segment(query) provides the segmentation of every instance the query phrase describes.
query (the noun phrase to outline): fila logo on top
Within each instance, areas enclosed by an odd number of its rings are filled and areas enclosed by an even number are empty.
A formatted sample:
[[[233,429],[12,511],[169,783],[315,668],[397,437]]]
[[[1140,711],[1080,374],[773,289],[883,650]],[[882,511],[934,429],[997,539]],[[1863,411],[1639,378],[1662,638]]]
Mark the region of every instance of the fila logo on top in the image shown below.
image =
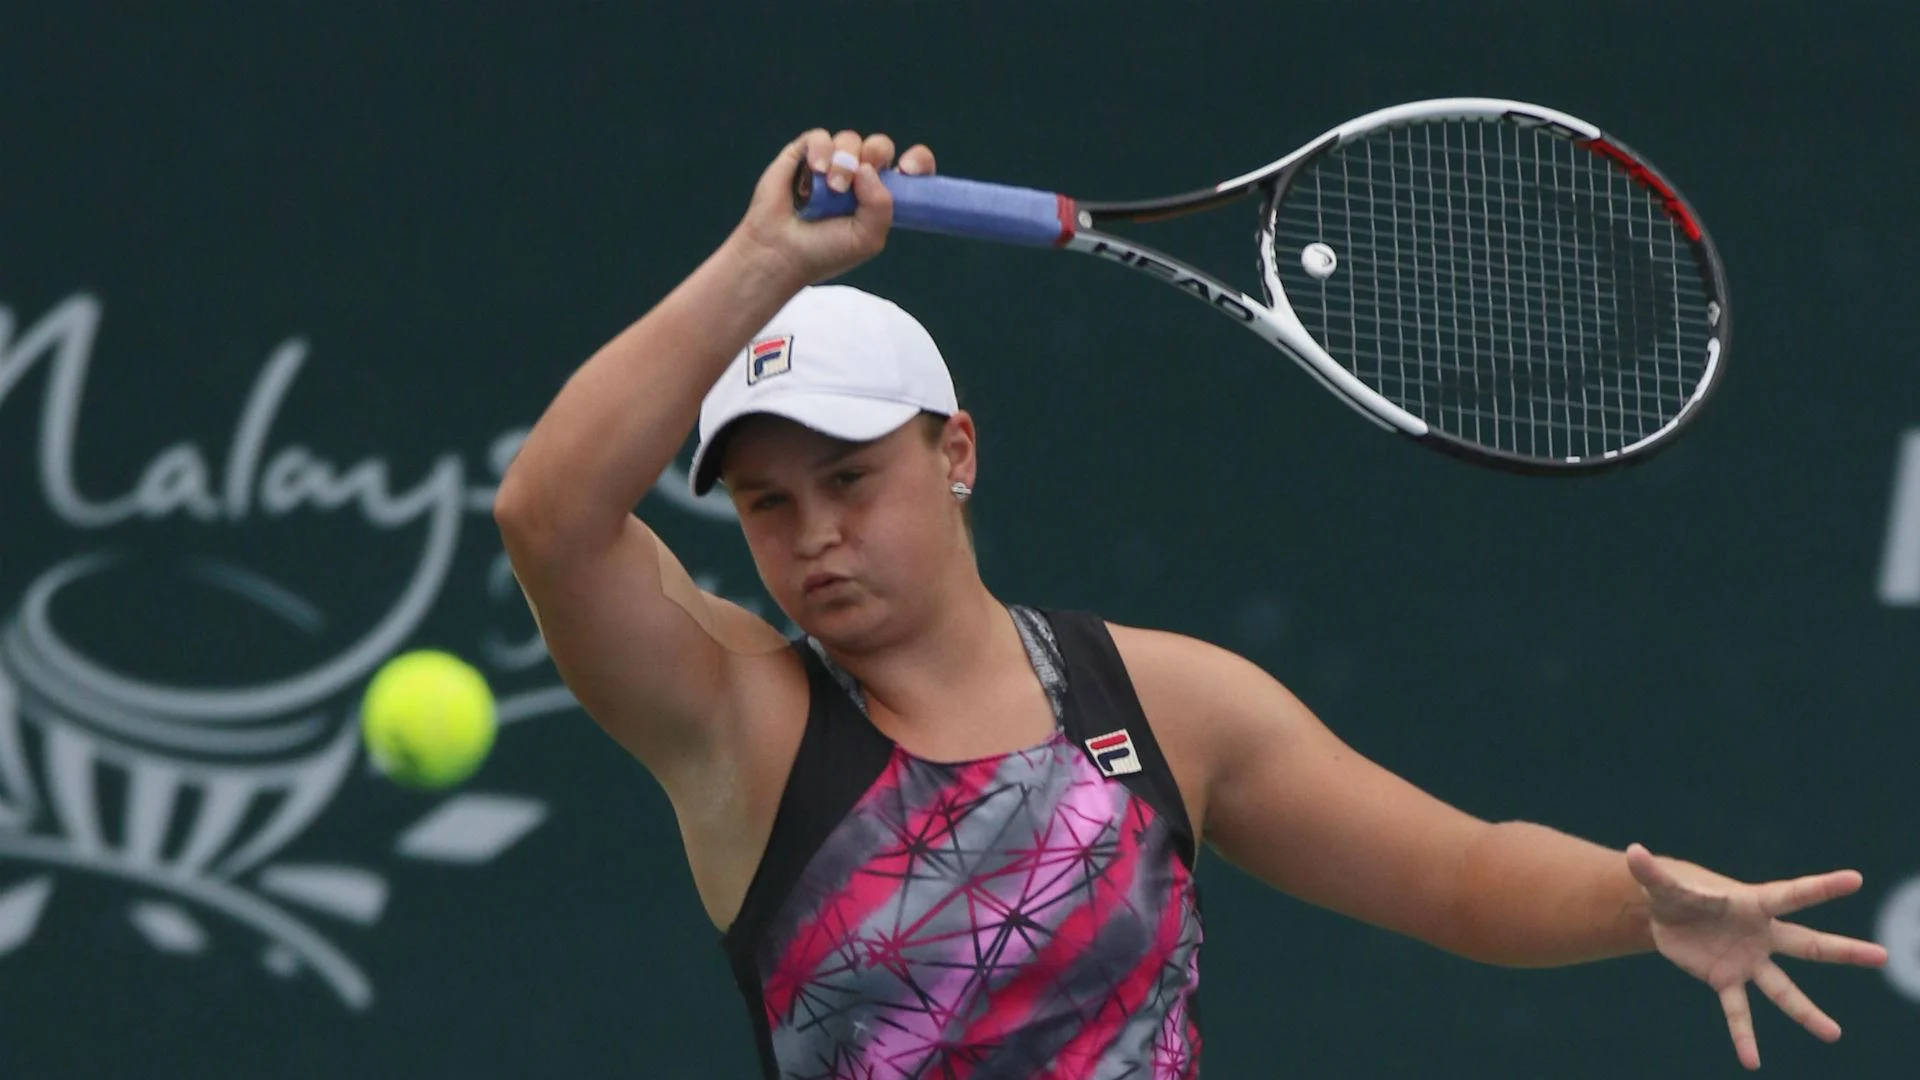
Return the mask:
[[[1142,768],[1136,753],[1130,736],[1124,728],[1116,731],[1087,740],[1085,744],[1094,761],[1103,774],[1108,777],[1139,772]]]
[[[751,386],[762,379],[783,374],[790,370],[791,352],[793,337],[789,335],[755,342],[749,346],[749,358],[747,381]]]

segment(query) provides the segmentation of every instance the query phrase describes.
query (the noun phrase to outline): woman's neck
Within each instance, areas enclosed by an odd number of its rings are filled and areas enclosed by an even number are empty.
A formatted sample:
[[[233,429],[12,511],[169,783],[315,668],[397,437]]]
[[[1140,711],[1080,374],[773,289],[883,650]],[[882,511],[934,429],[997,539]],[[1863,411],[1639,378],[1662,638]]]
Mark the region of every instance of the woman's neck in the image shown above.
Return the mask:
[[[1018,632],[1004,605],[988,591],[977,575],[970,575],[971,581],[926,610],[938,615],[927,617],[909,633],[883,647],[844,658],[834,651],[834,659],[862,685],[871,701],[890,714],[910,723],[913,717],[936,715],[957,700],[963,700],[1012,671],[1025,673],[1030,666]]]

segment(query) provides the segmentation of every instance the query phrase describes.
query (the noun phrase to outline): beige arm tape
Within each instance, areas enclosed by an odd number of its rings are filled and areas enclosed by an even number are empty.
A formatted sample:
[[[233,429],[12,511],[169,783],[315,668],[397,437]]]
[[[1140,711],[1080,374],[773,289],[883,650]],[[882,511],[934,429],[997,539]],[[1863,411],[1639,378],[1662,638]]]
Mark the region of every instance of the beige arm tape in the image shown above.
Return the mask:
[[[678,560],[656,534],[642,525],[645,541],[651,545],[657,569],[657,580],[662,595],[693,626],[722,648],[739,655],[765,655],[785,649],[789,643],[777,630],[760,617],[732,602],[701,590]],[[522,584],[520,590],[539,633],[545,639],[546,633],[539,607]]]
[[[788,646],[786,638],[765,620],[734,603],[700,589],[680,562],[657,536],[649,530],[647,534],[654,545],[662,594],[687,616],[714,642],[730,652],[742,655],[761,655],[782,650]]]

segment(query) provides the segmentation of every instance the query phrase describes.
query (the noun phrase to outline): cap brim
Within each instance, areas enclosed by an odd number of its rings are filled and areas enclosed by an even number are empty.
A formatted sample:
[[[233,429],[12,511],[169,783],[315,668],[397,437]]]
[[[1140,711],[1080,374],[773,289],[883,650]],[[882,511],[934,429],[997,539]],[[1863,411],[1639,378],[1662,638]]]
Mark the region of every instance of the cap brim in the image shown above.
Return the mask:
[[[752,407],[724,420],[711,437],[697,446],[689,473],[690,487],[696,496],[705,495],[716,483],[725,438],[739,421],[753,415],[771,415],[791,420],[823,435],[851,442],[863,442],[878,439],[896,430],[923,411],[916,405],[858,396],[818,392],[801,392],[755,401]]]

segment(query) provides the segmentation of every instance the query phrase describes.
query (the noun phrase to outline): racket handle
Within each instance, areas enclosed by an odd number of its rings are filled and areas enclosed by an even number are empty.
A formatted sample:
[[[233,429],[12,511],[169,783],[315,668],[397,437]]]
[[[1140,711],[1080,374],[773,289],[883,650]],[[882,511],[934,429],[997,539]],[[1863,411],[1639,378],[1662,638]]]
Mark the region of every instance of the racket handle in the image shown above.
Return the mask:
[[[887,169],[878,175],[894,198],[893,225],[914,230],[1027,246],[1057,246],[1074,236],[1075,202],[1067,196],[1033,189],[939,176],[914,176]],[[796,215],[810,221],[852,214],[856,203],[852,192],[835,192],[826,186],[825,175],[803,168],[796,176],[794,196]]]

